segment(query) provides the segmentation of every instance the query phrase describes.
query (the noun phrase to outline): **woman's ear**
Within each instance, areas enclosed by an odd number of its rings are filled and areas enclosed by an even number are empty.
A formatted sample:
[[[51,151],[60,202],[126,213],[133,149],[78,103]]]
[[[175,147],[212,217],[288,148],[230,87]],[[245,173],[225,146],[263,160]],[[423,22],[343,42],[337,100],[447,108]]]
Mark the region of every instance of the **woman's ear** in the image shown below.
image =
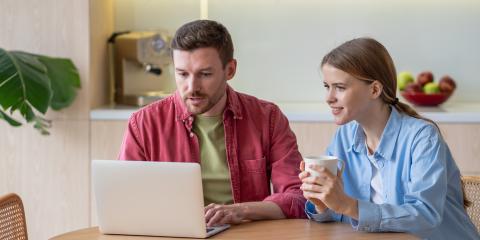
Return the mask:
[[[376,80],[370,84],[371,88],[371,90],[372,98],[376,99],[376,98],[380,97],[380,96],[383,91],[383,86],[381,82],[377,80]]]

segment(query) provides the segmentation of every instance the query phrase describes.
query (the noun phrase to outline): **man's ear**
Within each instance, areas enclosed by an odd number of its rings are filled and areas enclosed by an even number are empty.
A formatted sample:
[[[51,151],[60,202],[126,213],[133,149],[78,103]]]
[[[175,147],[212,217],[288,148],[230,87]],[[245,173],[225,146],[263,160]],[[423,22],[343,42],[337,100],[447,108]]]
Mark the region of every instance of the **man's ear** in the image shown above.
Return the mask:
[[[226,71],[226,79],[229,80],[233,78],[236,72],[237,63],[236,59],[231,59],[226,65],[225,67]]]
[[[371,95],[373,99],[379,98],[381,94],[383,91],[383,85],[380,81],[376,80],[370,84],[371,86]]]

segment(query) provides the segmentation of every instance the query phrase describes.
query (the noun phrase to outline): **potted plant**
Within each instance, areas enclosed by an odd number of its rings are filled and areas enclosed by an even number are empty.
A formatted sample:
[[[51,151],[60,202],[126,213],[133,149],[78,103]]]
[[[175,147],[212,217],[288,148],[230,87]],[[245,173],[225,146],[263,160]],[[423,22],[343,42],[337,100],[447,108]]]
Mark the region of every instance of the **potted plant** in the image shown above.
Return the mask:
[[[77,91],[80,87],[80,78],[77,69],[71,60],[63,58],[57,58],[29,53],[20,51],[8,51],[0,48],[0,119],[4,120],[12,126],[19,126],[23,124],[12,115],[18,112],[25,122],[30,123],[44,135],[49,135],[48,129],[51,125],[51,121],[44,117],[49,107],[57,111],[70,105],[76,97]]]

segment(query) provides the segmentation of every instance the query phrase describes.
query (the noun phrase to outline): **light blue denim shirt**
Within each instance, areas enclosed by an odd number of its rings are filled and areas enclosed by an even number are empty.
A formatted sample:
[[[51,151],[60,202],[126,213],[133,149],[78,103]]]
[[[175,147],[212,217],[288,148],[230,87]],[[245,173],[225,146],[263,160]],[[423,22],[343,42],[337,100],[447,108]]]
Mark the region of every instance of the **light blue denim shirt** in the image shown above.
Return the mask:
[[[348,222],[356,229],[361,231],[376,232],[390,231],[395,232],[408,232],[422,238],[431,239],[480,239],[477,231],[463,207],[463,201],[460,174],[447,145],[436,127],[431,123],[402,114],[393,108],[374,156],[379,168],[383,184],[384,204],[375,204],[370,201],[372,171],[365,147],[365,135],[360,125],[354,121],[340,127],[337,131],[332,142],[327,150],[327,154],[336,156],[345,161],[346,165],[342,176],[345,193],[358,200],[359,217],[358,221],[336,213],[329,209],[325,213],[318,214],[311,202],[307,202],[305,210],[309,218],[319,222],[330,221]]]

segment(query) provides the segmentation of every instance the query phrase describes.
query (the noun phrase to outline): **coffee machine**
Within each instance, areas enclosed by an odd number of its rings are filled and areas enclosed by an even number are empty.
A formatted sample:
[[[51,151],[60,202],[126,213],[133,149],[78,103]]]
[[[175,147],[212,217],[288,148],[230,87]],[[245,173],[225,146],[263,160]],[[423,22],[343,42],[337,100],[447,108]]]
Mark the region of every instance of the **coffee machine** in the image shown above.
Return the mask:
[[[111,82],[110,86],[113,100],[116,104],[125,105],[143,106],[169,95],[175,90],[175,87],[172,62],[170,55],[170,38],[167,34],[156,31],[146,31],[142,32],[128,32],[114,33],[109,40],[110,62],[110,69]]]

